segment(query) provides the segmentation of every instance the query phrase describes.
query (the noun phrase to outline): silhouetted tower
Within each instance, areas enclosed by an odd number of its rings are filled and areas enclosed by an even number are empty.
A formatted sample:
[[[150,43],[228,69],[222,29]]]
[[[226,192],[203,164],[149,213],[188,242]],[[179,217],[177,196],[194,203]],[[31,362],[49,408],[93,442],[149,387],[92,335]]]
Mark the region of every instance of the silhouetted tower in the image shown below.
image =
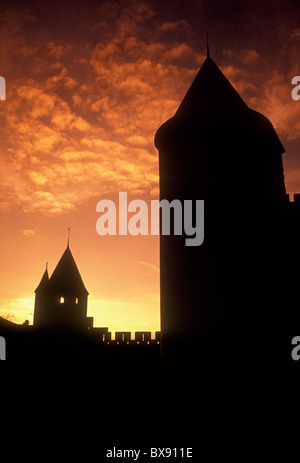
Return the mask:
[[[92,318],[87,317],[87,306],[88,294],[72,254],[69,247],[69,239],[68,245],[49,280],[47,267],[41,281],[35,291],[36,295],[35,301],[34,318],[34,325],[41,327],[60,327],[73,329],[74,328],[86,328],[92,324]]]
[[[34,315],[34,319],[33,321],[34,325],[41,325],[43,322],[45,307],[47,303],[48,286],[49,282],[48,267],[48,263],[46,263],[46,268],[41,280],[38,286],[35,291],[35,300]]]
[[[219,342],[225,338],[227,345],[236,346],[240,336],[252,332],[260,335],[268,322],[278,318],[278,309],[283,297],[281,289],[283,269],[282,251],[278,251],[278,242],[282,243],[282,224],[278,214],[288,201],[285,189],[282,159],[283,147],[270,121],[261,114],[249,108],[211,58],[209,52],[206,59],[174,116],[161,126],[155,135],[155,144],[159,151],[160,189],[160,198],[170,200],[205,199],[205,242],[199,247],[185,247],[185,236],[160,236],[161,301],[161,325],[163,353],[176,356],[190,355],[193,348],[203,355],[210,349],[208,343],[214,344],[214,336],[220,335]],[[276,298],[271,297],[273,285],[279,289]]]

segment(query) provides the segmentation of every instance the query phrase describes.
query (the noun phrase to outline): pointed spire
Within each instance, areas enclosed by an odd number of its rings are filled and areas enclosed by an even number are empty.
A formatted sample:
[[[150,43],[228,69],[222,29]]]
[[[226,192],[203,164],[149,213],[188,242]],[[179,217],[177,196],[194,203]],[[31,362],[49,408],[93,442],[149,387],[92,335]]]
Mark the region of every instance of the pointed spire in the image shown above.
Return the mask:
[[[208,40],[208,30],[206,34],[207,36],[207,58],[210,58],[209,41]]]
[[[180,117],[184,119],[188,118],[198,124],[201,121],[215,120],[218,118],[228,116],[228,114],[236,113],[248,109],[247,105],[215,63],[212,58],[208,55],[195,78],[176,112],[176,116]],[[208,51],[209,54],[209,46]]]
[[[69,248],[70,234],[70,228],[68,228],[68,237],[67,244],[67,248]]]
[[[48,288],[49,279],[48,270],[48,261],[46,264],[46,268],[43,275],[41,280],[38,286],[35,291],[35,292],[39,292],[44,291]]]
[[[88,294],[76,264],[73,256],[69,247],[69,241],[68,246],[62,256],[56,267],[53,272],[49,281],[49,288],[51,291],[63,294],[71,294],[75,292],[78,295],[84,294]]]

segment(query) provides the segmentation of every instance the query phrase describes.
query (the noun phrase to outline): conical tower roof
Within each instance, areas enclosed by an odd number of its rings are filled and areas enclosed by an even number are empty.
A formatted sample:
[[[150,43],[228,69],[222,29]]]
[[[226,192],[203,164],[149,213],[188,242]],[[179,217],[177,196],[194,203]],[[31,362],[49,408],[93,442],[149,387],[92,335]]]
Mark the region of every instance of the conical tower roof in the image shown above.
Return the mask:
[[[79,295],[82,294],[88,295],[88,292],[84,284],[76,264],[73,256],[70,249],[68,245],[56,267],[49,281],[49,288],[51,292],[55,292],[63,294],[73,294],[75,293]]]
[[[43,275],[41,280],[38,286],[35,291],[35,293],[44,291],[48,289],[49,279],[48,270],[46,265],[46,268]]]
[[[230,133],[236,127],[236,135],[239,136],[239,132],[241,125],[247,126],[251,129],[263,139],[264,144],[268,145],[281,154],[285,151],[270,121],[262,114],[254,110],[250,109],[226,77],[208,54],[208,55],[183,99],[174,116],[163,124],[158,130],[155,137],[155,143],[158,149],[170,138],[176,138],[187,128],[191,131],[202,131],[201,137],[208,135],[207,129],[213,127],[213,131],[215,135],[220,131],[224,130],[225,125],[229,127]]]
[[[243,199],[256,197],[257,201],[263,198],[285,199],[285,190],[283,168],[281,155],[285,151],[272,124],[265,116],[254,110],[250,109],[213,60],[209,53],[174,115],[159,128],[155,136],[155,144],[159,151],[159,160],[161,176],[161,194],[177,197],[182,196],[218,197],[225,194],[235,197],[240,194]]]
[[[241,97],[215,63],[209,55],[204,62],[181,103],[175,115],[178,117],[193,117],[201,118],[205,115],[205,119],[218,117],[228,112],[233,113],[239,111],[246,111],[248,107]]]

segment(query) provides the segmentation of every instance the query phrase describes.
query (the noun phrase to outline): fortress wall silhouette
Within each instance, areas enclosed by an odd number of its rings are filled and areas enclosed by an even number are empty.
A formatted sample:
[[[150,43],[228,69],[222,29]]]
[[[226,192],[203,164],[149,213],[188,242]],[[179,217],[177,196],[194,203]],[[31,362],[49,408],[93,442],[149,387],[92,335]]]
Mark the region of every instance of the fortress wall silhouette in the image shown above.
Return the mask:
[[[236,360],[246,358],[257,366],[269,355],[269,332],[277,338],[274,346],[276,359],[284,357],[294,326],[299,323],[299,311],[296,306],[299,272],[292,271],[299,259],[300,204],[299,195],[295,195],[295,202],[291,203],[285,189],[282,156],[284,149],[270,121],[262,115],[248,107],[208,54],[196,77],[174,116],[160,127],[155,136],[155,143],[159,151],[160,187],[160,198],[170,200],[205,199],[205,242],[199,247],[185,247],[185,236],[160,236],[161,319],[162,355],[165,360],[199,360],[210,365],[217,355],[220,342],[226,357]],[[160,344],[160,332],[153,341],[147,332],[136,333],[133,340],[130,332],[118,332],[113,342],[107,328],[93,328],[93,318],[87,316],[88,293],[71,252],[69,243],[50,279],[47,268],[35,292],[34,327],[42,330],[71,331],[89,336],[101,344],[107,343],[111,346],[151,346]]]
[[[296,304],[299,272],[293,270],[299,259],[300,204],[299,195],[295,195],[295,202],[291,203],[285,189],[282,156],[284,149],[270,121],[264,116],[248,107],[208,54],[206,59],[174,116],[159,128],[154,138],[159,152],[160,186],[160,198],[170,200],[205,199],[205,242],[199,247],[185,247],[185,236],[160,236],[161,320],[162,356],[168,360],[198,360],[211,366],[221,343],[224,355],[231,359],[233,365],[245,358],[255,366],[263,366],[269,354],[269,332],[276,340],[271,350],[276,353],[269,362],[283,360],[294,329],[299,323],[299,311]],[[87,316],[88,293],[71,252],[69,243],[50,279],[47,268],[35,292],[34,329],[76,333],[110,346],[157,346],[160,341],[160,332],[154,341],[147,332],[136,333],[133,340],[130,332],[117,332],[114,342],[107,328],[93,328],[93,318]]]
[[[159,150],[160,194],[162,199],[205,199],[205,239],[200,247],[185,247],[185,237],[161,235],[161,345],[159,333],[149,342],[149,332],[137,332],[133,341],[129,332],[117,332],[113,341],[107,327],[93,328],[86,311],[87,294],[76,265],[67,250],[63,261],[77,282],[68,294],[68,283],[62,273],[53,288],[53,306],[46,297],[49,278],[47,271],[36,291],[35,326],[17,325],[0,318],[0,331],[7,343],[7,371],[4,378],[10,378],[13,400],[9,401],[4,390],[2,396],[3,434],[5,442],[16,443],[16,435],[22,443],[116,443],[120,445],[134,442],[154,446],[193,446],[197,443],[299,443],[298,421],[299,365],[291,359],[291,337],[299,334],[299,277],[300,195],[295,195],[293,203],[286,195],[281,155],[284,150],[270,122],[263,116],[249,109],[210,57],[208,56],[176,114],[158,130],[154,141]],[[4,402],[8,403],[8,414],[3,414]],[[80,295],[77,290],[82,290],[83,304],[79,305]],[[44,313],[53,308],[51,315]],[[162,358],[158,355],[162,345]]]

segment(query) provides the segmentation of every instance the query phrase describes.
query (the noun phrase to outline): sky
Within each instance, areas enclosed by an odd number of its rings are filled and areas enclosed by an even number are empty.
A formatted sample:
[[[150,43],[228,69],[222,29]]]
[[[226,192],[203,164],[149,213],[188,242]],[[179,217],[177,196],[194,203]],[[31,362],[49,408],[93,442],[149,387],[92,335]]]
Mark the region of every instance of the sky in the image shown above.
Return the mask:
[[[88,315],[94,316],[94,326],[107,326],[111,330],[145,330],[154,332],[160,329],[159,312],[159,236],[99,236],[96,231],[96,204],[103,199],[117,200],[119,192],[128,192],[128,199],[144,199],[149,205],[151,199],[158,199],[159,189],[158,154],[154,144],[154,135],[159,126],[174,114],[206,57],[206,31],[208,31],[211,56],[250,107],[261,112],[271,120],[286,150],[283,158],[287,193],[291,195],[300,191],[300,102],[291,98],[293,76],[300,75],[300,6],[298,0],[240,0],[107,1],[55,0],[50,2],[1,0],[0,31],[0,75],[6,79],[6,101],[0,101],[0,242],[1,249],[0,272],[0,314],[18,323],[33,320],[34,292],[42,276],[47,261],[50,275],[67,246],[67,229],[71,228],[70,247],[84,282],[89,292]]]

